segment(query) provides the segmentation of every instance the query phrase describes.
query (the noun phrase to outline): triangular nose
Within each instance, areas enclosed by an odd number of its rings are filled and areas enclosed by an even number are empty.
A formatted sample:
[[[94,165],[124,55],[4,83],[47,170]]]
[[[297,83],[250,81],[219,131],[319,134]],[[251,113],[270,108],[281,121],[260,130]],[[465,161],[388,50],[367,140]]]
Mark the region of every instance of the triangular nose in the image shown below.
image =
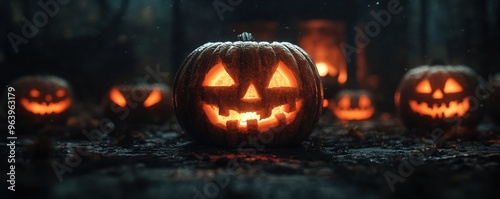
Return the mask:
[[[252,102],[256,101],[260,101],[261,99],[254,85],[252,84],[251,83],[247,90],[245,94],[242,99],[242,101]]]
[[[433,96],[432,94],[433,99],[442,99],[444,97],[442,91],[439,89],[437,89],[433,94]]]
[[[52,97],[51,95],[47,95],[46,94],[45,99],[47,102],[51,102],[53,98]]]

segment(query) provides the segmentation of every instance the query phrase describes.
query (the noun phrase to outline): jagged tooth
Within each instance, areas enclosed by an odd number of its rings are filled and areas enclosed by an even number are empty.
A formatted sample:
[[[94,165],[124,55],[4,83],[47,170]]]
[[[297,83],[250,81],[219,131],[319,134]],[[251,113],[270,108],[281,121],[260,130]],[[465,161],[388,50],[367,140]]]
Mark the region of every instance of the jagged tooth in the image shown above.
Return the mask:
[[[219,106],[219,112],[218,114],[222,116],[225,116],[226,117],[230,115],[230,109],[229,109],[224,106]]]
[[[251,119],[246,121],[247,123],[247,128],[248,132],[257,132],[258,130],[258,123],[257,119]]]
[[[291,112],[291,106],[288,104],[283,105],[284,107],[284,111],[287,112]]]
[[[280,126],[282,125],[286,125],[286,117],[284,113],[277,113],[279,114],[275,114],[275,118],[277,119]]]
[[[291,101],[293,102],[289,102],[287,105],[290,107],[288,108],[289,110],[285,112],[291,112],[296,110],[296,106],[295,102]]]
[[[226,127],[229,132],[236,132],[234,133],[238,132],[238,130],[239,122],[236,120],[231,120],[226,122]]]
[[[267,108],[265,109],[264,109],[260,111],[259,111],[258,115],[259,114],[261,119],[270,117],[272,113],[272,109],[271,108]]]

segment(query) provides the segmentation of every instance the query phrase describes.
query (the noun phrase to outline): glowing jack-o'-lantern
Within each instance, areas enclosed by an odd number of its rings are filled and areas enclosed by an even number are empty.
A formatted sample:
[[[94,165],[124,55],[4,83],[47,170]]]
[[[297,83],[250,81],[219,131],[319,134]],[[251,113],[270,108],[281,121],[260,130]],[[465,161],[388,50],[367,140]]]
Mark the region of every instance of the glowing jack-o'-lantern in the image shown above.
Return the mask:
[[[239,143],[253,137],[264,135],[274,137],[265,145],[272,146],[285,146],[298,143],[310,134],[313,126],[317,120],[321,111],[322,95],[322,86],[314,65],[306,53],[296,46],[285,42],[281,43],[277,42],[270,43],[249,41],[244,39],[244,41],[219,43],[208,43],[195,50],[187,57],[174,82],[174,105],[178,121],[186,132],[198,140],[207,143],[234,147]]]
[[[395,96],[395,102],[402,120],[408,127],[430,128],[435,127],[446,128],[450,128],[457,125],[465,127],[471,127],[476,125],[479,121],[482,115],[482,111],[477,103],[474,104],[470,96],[475,96],[475,91],[479,86],[479,82],[476,75],[470,68],[463,66],[421,66],[408,71],[401,82]]]
[[[331,104],[329,108],[333,111],[334,115],[341,120],[349,121],[354,120],[364,120],[368,119],[372,117],[375,111],[373,104],[371,95],[368,91],[362,90],[341,90],[336,96]]]
[[[347,76],[346,59],[339,44],[344,40],[345,34],[345,25],[341,22],[326,20],[315,19],[301,22],[299,25],[300,31],[299,40],[298,42],[300,47],[301,47],[310,55],[316,66],[319,74],[322,78],[323,83],[326,89],[335,90],[335,86],[342,85],[347,81],[348,74]]]
[[[146,124],[153,123],[160,123],[165,121],[171,113],[172,108],[171,99],[171,91],[167,86],[160,84],[135,84],[131,85],[118,85],[111,88],[104,100],[104,111],[105,115],[117,123],[123,122],[132,123],[142,123]]]
[[[73,103],[72,92],[66,80],[55,76],[26,76],[14,81],[11,85],[17,90],[15,91],[16,97],[16,105],[17,109],[16,116],[19,116],[21,123],[25,123],[27,125],[35,125],[65,122],[69,115]]]

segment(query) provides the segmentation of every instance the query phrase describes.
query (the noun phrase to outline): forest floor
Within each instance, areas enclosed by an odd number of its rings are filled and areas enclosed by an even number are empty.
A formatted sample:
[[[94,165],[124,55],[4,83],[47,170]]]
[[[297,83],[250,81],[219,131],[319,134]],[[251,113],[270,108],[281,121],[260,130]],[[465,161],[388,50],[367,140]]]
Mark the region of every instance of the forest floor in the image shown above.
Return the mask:
[[[99,127],[99,120],[91,114],[71,118],[66,125],[46,127],[34,133],[18,137],[16,153],[16,196],[27,198],[144,198],[267,198],[271,199],[316,198],[481,198],[500,198],[500,130],[487,121],[478,127],[476,138],[464,140],[456,139],[438,142],[430,136],[419,137],[407,132],[393,117],[387,115],[363,122],[345,123],[334,121],[330,113],[325,113],[311,136],[299,146],[292,148],[271,149],[259,147],[243,149],[225,149],[197,144],[183,134],[178,124],[173,120],[163,126],[145,126],[107,134],[94,134]],[[81,130],[87,128],[87,137]],[[5,160],[1,168],[7,168]],[[7,157],[7,150],[1,153]],[[8,197],[13,196],[9,190]]]

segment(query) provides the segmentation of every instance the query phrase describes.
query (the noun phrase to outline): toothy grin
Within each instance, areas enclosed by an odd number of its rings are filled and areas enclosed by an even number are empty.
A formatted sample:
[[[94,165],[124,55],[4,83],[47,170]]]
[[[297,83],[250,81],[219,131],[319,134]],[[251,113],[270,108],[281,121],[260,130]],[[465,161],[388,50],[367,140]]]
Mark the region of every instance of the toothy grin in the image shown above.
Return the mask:
[[[40,103],[31,101],[31,103],[28,99],[22,98],[20,101],[21,105],[27,110],[35,114],[43,115],[48,114],[58,114],[66,110],[71,104],[71,99],[68,98],[59,102],[51,103],[44,102]]]
[[[343,120],[364,120],[370,118],[374,113],[374,108],[370,107],[371,108],[362,109],[358,108],[344,109],[337,108],[339,109],[334,109],[334,113],[337,117],[342,119]]]
[[[468,97],[459,102],[458,100],[450,101],[448,104],[444,103],[439,104],[435,103],[430,106],[428,103],[424,102],[419,103],[415,100],[410,100],[409,103],[410,107],[414,112],[434,118],[448,118],[456,116],[461,117],[469,110],[470,106],[470,100]]]
[[[226,129],[230,131],[241,131],[245,132],[254,131],[264,132],[269,130],[270,128],[287,125],[293,122],[295,118],[298,111],[301,107],[303,101],[296,101],[295,104],[295,111],[287,111],[290,109],[288,104],[279,106],[272,109],[271,116],[266,118],[262,118],[257,112],[249,112],[239,113],[234,110],[229,110],[229,115],[225,116],[219,115],[219,108],[215,105],[210,105],[204,103],[202,107],[208,118],[211,123]]]

